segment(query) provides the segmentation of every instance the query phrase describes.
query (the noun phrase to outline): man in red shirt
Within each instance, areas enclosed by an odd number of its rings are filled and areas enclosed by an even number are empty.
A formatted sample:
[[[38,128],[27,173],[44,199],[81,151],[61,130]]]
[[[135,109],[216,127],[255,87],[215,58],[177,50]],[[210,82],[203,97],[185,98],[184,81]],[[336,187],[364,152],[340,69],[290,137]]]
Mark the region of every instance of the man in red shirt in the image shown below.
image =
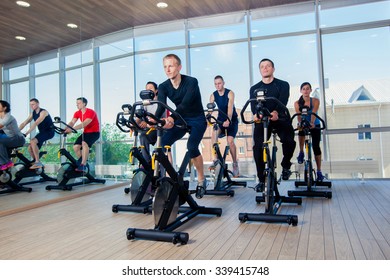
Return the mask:
[[[83,129],[83,133],[76,140],[73,147],[77,157],[79,158],[79,165],[76,170],[80,172],[87,172],[87,167],[86,167],[89,154],[90,147],[99,139],[100,135],[100,127],[96,112],[93,110],[86,107],[88,102],[86,98],[80,96],[76,102],[78,110],[74,114],[73,119],[67,124],[76,130]],[[65,132],[70,133],[72,129],[67,128]],[[79,120],[82,122],[75,126],[75,124]]]

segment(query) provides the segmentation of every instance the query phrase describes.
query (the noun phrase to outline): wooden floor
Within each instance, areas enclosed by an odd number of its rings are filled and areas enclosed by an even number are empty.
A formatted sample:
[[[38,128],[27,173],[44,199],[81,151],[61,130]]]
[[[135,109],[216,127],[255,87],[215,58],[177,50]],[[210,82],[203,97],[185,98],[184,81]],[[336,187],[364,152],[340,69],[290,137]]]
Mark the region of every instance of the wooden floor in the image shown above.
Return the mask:
[[[390,260],[390,181],[382,180],[361,182],[357,180],[333,181],[333,198],[330,200],[322,198],[304,198],[301,206],[282,206],[280,213],[293,213],[299,216],[298,226],[294,227],[286,224],[240,223],[237,216],[241,212],[264,212],[264,206],[255,204],[255,192],[249,188],[235,188],[235,197],[204,197],[199,204],[224,208],[221,217],[198,216],[179,229],[189,233],[190,239],[187,245],[181,246],[169,243],[140,240],[127,241],[125,234],[128,227],[151,228],[153,223],[153,215],[127,213],[114,213],[110,210],[113,204],[129,204],[128,197],[123,191],[123,186],[50,204],[0,217],[0,259],[20,260],[39,259],[83,260],[110,259],[114,260],[145,259],[190,259],[210,260],[267,259],[356,260]],[[293,181],[281,183],[281,193],[294,188]],[[0,197],[0,201],[6,199],[14,194]],[[25,193],[25,200],[30,195]]]

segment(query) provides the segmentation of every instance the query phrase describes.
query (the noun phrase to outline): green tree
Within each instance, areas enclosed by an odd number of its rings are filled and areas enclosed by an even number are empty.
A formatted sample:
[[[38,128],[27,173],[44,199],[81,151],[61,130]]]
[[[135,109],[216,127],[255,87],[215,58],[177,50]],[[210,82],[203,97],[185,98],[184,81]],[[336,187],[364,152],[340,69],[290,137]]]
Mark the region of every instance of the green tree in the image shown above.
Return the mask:
[[[113,164],[115,165],[124,164],[128,163],[130,150],[132,148],[132,144],[126,141],[126,134],[121,131],[117,128],[115,124],[104,124],[102,128],[103,154],[103,158],[104,164]]]

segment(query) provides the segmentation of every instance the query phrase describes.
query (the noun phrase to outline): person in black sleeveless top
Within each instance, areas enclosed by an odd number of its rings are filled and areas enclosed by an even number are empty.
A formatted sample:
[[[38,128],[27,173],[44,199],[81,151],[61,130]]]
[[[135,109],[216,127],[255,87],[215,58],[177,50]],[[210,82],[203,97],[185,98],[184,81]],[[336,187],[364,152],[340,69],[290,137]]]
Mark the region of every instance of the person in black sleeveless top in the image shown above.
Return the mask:
[[[218,137],[223,137],[226,133],[230,153],[232,158],[233,164],[233,176],[238,178],[239,174],[239,170],[237,161],[237,157],[236,146],[234,140],[238,131],[238,117],[234,103],[234,99],[235,97],[234,92],[229,89],[225,88],[225,83],[223,77],[218,74],[214,79],[214,83],[216,90],[210,96],[210,103],[216,103],[219,109],[227,115],[231,119],[231,124],[222,114],[218,114],[217,120],[224,122],[219,127],[218,131],[212,130],[212,140],[214,144],[217,141]],[[214,155],[214,163],[210,168],[215,167],[216,155]]]
[[[320,121],[313,115],[310,113],[318,113],[319,106],[320,104],[320,100],[316,98],[310,97],[312,90],[312,85],[308,82],[303,82],[300,87],[301,97],[294,103],[295,111],[296,113],[300,113],[305,106],[309,108],[308,113],[306,120],[310,122],[311,126],[310,132],[312,140],[312,147],[315,158],[317,169],[317,181],[323,181],[325,177],[322,173],[321,168],[321,162],[322,154],[320,146],[321,136],[321,131],[317,128],[320,128]],[[304,162],[304,154],[303,150],[304,146],[305,136],[304,132],[301,129],[298,134],[299,144],[299,153],[297,159],[298,163],[301,164]],[[298,116],[299,123],[301,123],[302,117]]]
[[[19,129],[22,130],[26,125],[30,123],[34,120],[30,127],[24,134],[26,136],[32,132],[38,126],[39,131],[30,141],[28,148],[28,150],[35,163],[29,169],[35,169],[42,168],[43,164],[40,162],[39,155],[39,151],[45,141],[53,138],[54,136],[53,122],[51,117],[47,110],[40,108],[38,99],[32,98],[30,101],[30,107],[32,111],[28,117],[24,122],[20,124]]]
[[[294,138],[294,129],[289,118],[281,106],[274,102],[266,102],[265,106],[271,113],[272,117],[269,125],[267,138],[269,138],[273,129],[275,129],[279,137],[282,144],[282,148],[283,158],[281,162],[282,170],[282,180],[288,180],[291,174],[290,169],[291,165],[291,161],[296,145]],[[282,104],[287,105],[290,93],[290,87],[288,82],[278,79],[274,77],[274,64],[270,59],[266,58],[260,61],[259,66],[260,73],[262,77],[261,81],[250,88],[250,98],[256,98],[255,90],[263,89],[266,97],[276,97]],[[253,136],[254,142],[253,152],[257,170],[257,174],[259,181],[259,185],[255,188],[262,189],[264,185],[264,165],[262,153],[262,148],[264,140],[263,129],[263,123],[257,118],[256,111],[256,104],[251,103],[251,109],[255,123]]]

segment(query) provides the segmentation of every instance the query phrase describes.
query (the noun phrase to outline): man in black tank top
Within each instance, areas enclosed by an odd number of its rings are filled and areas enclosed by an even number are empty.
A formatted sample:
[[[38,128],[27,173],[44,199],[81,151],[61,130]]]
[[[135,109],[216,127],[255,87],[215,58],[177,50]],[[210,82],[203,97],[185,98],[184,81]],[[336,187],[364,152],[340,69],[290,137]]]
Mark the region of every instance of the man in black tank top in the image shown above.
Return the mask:
[[[233,177],[239,177],[239,169],[237,159],[237,155],[236,146],[234,140],[238,131],[238,117],[234,103],[235,93],[231,90],[224,87],[225,83],[223,77],[218,74],[214,79],[214,83],[216,90],[210,96],[210,104],[215,102],[219,109],[228,116],[231,122],[224,116],[219,113],[217,119],[224,123],[221,125],[219,125],[218,131],[212,131],[212,141],[213,143],[217,142],[218,137],[222,137],[226,134],[229,149],[233,163]],[[210,168],[215,168],[216,160],[216,155],[214,155],[213,163]]]
[[[30,127],[24,134],[26,136],[30,133],[38,126],[39,132],[30,141],[28,148],[28,150],[35,163],[29,169],[35,169],[42,168],[43,164],[40,162],[39,155],[39,151],[45,141],[53,138],[54,136],[53,122],[51,117],[47,110],[40,108],[38,99],[32,98],[30,101],[30,107],[32,111],[28,117],[24,122],[20,124],[19,129],[22,130],[26,125],[34,120]]]

